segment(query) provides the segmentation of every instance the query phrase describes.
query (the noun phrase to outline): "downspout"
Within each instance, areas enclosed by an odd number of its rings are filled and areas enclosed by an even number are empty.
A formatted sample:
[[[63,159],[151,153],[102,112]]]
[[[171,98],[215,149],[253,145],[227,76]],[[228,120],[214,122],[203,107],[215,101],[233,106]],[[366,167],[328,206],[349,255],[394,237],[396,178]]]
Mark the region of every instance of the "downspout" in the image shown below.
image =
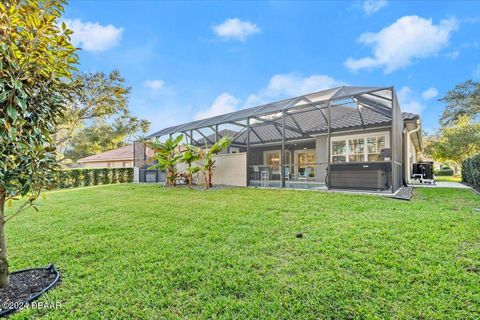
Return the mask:
[[[410,131],[406,128],[403,130],[407,132],[406,138],[407,136],[405,147],[406,150],[404,152],[406,153],[404,153],[406,157],[407,169],[405,172],[405,176],[406,183],[409,183],[410,181],[410,158],[408,154],[409,147],[411,134],[418,132],[420,130],[421,126],[420,124],[421,124],[419,120],[417,120],[416,123],[417,124],[417,128],[415,129]]]

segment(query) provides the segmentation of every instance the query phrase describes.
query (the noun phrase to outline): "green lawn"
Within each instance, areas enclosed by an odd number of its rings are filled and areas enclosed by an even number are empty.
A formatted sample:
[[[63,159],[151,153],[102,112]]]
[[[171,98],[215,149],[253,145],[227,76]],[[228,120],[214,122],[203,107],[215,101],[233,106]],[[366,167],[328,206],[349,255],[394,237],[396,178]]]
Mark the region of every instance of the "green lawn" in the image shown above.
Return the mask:
[[[61,309],[25,310],[15,315],[13,319],[41,318],[56,319],[75,318],[94,319],[233,318],[306,319],[323,318],[332,319],[367,318],[480,319],[480,198],[469,190],[424,188],[415,190],[413,201],[409,202],[371,196],[302,191],[243,189],[199,191],[184,189],[167,189],[152,185],[125,184],[48,193],[46,200],[39,203],[39,213],[29,211],[7,226],[11,270],[55,262],[62,272],[63,281],[44,301],[61,301]],[[295,237],[298,232],[304,232],[304,238]]]
[[[440,182],[461,182],[461,176],[435,176],[435,181]]]

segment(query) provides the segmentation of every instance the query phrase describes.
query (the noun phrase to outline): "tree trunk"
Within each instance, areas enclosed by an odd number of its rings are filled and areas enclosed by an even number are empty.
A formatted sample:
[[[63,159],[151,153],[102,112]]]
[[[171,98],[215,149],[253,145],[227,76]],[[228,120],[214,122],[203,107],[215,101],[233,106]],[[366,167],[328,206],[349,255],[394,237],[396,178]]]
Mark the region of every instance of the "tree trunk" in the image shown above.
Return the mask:
[[[208,170],[204,171],[203,172],[204,184],[204,188],[207,189],[208,189]]]
[[[4,189],[0,189],[0,288],[5,288],[9,286],[9,279],[8,264],[6,247],[5,232],[5,222],[4,207],[6,195]]]
[[[175,185],[174,173],[172,169],[167,169],[167,178],[166,176],[167,183],[167,187],[174,187]]]
[[[208,188],[211,188],[213,186],[212,181],[212,169],[209,169],[208,172]]]
[[[189,187],[191,187],[193,182],[193,175],[191,167],[192,167],[191,163],[189,163],[188,168],[188,175],[187,173],[189,181],[188,182]]]

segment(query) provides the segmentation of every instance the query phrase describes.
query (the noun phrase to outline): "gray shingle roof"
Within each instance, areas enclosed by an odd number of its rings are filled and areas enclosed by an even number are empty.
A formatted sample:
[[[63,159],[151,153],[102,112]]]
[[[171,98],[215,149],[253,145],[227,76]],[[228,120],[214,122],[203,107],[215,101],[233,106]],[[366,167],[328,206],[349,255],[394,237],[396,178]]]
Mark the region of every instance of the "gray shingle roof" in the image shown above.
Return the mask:
[[[390,97],[390,88],[378,87],[363,87],[343,86],[335,88],[328,89],[304,95],[270,103],[229,113],[174,126],[163,129],[148,136],[147,138],[157,137],[168,134],[172,134],[180,132],[208,127],[218,124],[244,120],[248,117],[253,116],[259,116],[271,113],[279,112],[290,107],[298,106],[308,100],[320,105],[325,104],[330,101],[336,101],[354,96],[362,95],[369,95],[363,98],[368,99],[376,99],[368,94],[371,92],[381,96]]]
[[[332,113],[332,132],[365,127],[370,128],[390,124],[390,118],[386,116],[366,108],[361,109],[363,124],[357,109],[348,107],[336,107],[331,109]],[[297,128],[297,123],[303,131],[303,134],[289,129],[285,129],[285,135],[286,139],[298,139],[313,134],[326,133],[328,130],[328,125],[320,110],[316,109],[311,111],[294,114],[287,116],[285,120],[286,127]],[[250,135],[250,143],[272,142],[281,140],[281,119],[276,119],[274,124],[270,123],[254,125]],[[233,144],[242,145],[246,143],[247,135],[244,131],[234,140]],[[221,136],[228,135],[233,137],[239,132],[228,129],[224,129],[219,132]],[[420,118],[416,114],[404,112],[403,115],[404,120],[412,120]],[[198,145],[205,145],[205,138],[197,140]],[[215,133],[207,136],[211,141],[215,141]]]
[[[238,131],[227,129],[222,129],[224,130],[219,130],[219,138],[224,136],[228,136],[233,137]],[[200,138],[202,139],[196,139],[197,145],[201,146],[206,144],[207,140],[204,138]],[[214,133],[206,136],[208,139],[209,140],[214,142],[215,140],[215,135]]]
[[[341,131],[359,128],[371,128],[390,124],[391,118],[367,108],[361,108],[361,118],[357,108],[345,107],[338,106],[331,109],[332,132]],[[307,135],[326,133],[328,130],[328,125],[319,109],[311,111],[288,115],[285,120],[286,126],[295,128],[297,123],[303,131],[302,133],[286,129],[285,134],[286,139],[299,139]],[[250,133],[250,143],[254,144],[257,143],[278,141],[282,139],[281,134],[275,129],[274,124],[261,124],[252,127],[256,134]],[[418,115],[411,113],[403,113],[404,120],[408,120],[419,119]],[[244,144],[247,138],[246,132],[243,132],[234,142]],[[278,128],[281,128],[281,119],[274,120]]]

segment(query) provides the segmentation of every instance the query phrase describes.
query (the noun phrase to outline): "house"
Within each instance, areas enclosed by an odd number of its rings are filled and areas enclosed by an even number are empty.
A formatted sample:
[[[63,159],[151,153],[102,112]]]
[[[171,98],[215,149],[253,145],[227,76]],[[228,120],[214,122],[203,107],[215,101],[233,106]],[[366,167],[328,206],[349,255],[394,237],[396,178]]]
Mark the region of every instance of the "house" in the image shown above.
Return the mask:
[[[200,146],[210,145],[224,135],[233,137],[233,143],[227,151],[217,157],[215,183],[257,187],[323,189],[341,189],[370,190],[394,193],[410,180],[412,167],[422,150],[420,117],[412,113],[402,113],[393,87],[358,87],[342,86],[258,106],[166,128],[152,134],[147,138],[159,138],[183,133],[188,143]],[[135,167],[142,168],[142,159],[135,158]]]
[[[107,151],[99,154],[89,156],[78,160],[79,163],[85,168],[120,168],[133,167],[134,153],[134,145],[130,144],[123,147],[112,150]]]

